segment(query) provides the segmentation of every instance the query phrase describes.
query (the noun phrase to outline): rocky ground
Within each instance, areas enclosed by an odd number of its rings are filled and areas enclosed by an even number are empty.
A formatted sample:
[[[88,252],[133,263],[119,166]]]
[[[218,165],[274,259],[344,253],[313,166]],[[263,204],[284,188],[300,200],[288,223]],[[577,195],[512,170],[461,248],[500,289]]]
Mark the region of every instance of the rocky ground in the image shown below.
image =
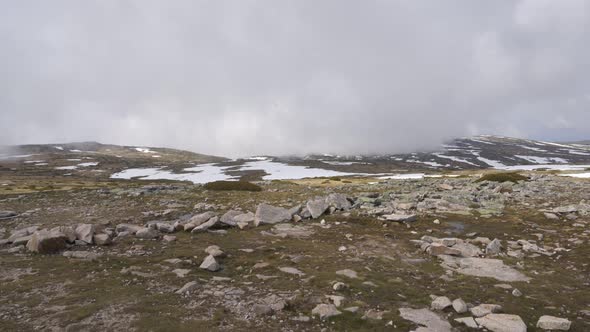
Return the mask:
[[[319,330],[466,331],[486,329],[492,331],[590,330],[590,181],[537,172],[518,184],[475,181],[476,177],[432,178],[417,180],[325,179],[261,182],[262,192],[208,191],[198,184],[135,181],[87,180],[48,177],[4,178],[0,180],[29,189],[0,192],[0,309],[0,331],[90,331],[119,330],[153,331],[244,330],[315,331]]]

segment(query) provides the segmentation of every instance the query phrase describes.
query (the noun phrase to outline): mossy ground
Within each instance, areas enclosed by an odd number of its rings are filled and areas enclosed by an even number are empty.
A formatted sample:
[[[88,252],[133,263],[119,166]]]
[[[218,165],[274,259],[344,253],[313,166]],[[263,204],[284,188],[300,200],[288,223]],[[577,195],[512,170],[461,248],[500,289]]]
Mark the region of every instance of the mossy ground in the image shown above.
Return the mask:
[[[459,236],[475,231],[483,236],[505,240],[536,239],[534,233],[543,233],[547,244],[558,242],[567,245],[568,239],[580,234],[578,227],[545,219],[537,208],[509,207],[502,216],[489,218],[446,215],[424,217],[409,225],[383,222],[354,213],[348,217],[338,214],[325,217],[327,227],[322,227],[317,220],[298,223],[314,232],[307,238],[282,238],[262,234],[271,230],[271,225],[242,230],[229,229],[226,234],[204,233],[198,234],[176,233],[177,241],[168,244],[158,241],[131,238],[107,247],[76,248],[80,250],[96,250],[104,254],[98,260],[90,262],[70,259],[60,256],[0,253],[1,278],[0,289],[0,331],[62,329],[75,323],[95,331],[134,329],[143,331],[248,330],[302,330],[315,331],[325,327],[331,330],[379,331],[383,330],[406,331],[416,326],[398,317],[398,309],[402,307],[428,308],[431,294],[463,299],[469,303],[500,303],[506,312],[520,315],[532,332],[539,316],[546,314],[571,318],[574,322],[571,331],[588,331],[588,318],[577,315],[580,310],[589,310],[590,247],[586,244],[554,257],[525,257],[523,271],[533,279],[527,283],[510,283],[525,295],[516,298],[508,291],[494,286],[501,281],[453,274],[450,281],[442,278],[446,272],[436,259],[419,252],[409,241],[426,234],[438,237]],[[122,222],[140,223],[160,218],[171,220],[185,214],[195,213],[193,205],[204,201],[221,206],[253,211],[257,204],[263,202],[288,207],[303,203],[308,198],[324,194],[327,188],[352,195],[367,191],[368,179],[347,178],[351,183],[329,179],[274,181],[264,185],[262,192],[214,191],[186,184],[178,184],[178,190],[138,196],[129,195],[124,192],[149,183],[140,181],[90,181],[81,183],[61,178],[52,184],[52,189],[31,188],[24,197],[6,192],[0,194],[0,209],[23,211],[41,208],[19,224],[14,221],[5,221],[2,227],[10,229],[36,224],[46,227],[87,222],[113,226]],[[260,317],[245,319],[233,311],[224,298],[214,295],[198,296],[217,286],[245,291],[238,299],[246,302],[272,294],[292,294],[296,296],[276,318]],[[361,312],[370,309],[388,311],[382,321],[362,319],[362,313],[347,313],[327,321],[296,322],[290,319],[301,314],[309,316],[314,306],[329,293],[346,297],[344,307],[359,305]],[[222,260],[223,269],[215,274],[197,267],[205,256],[204,249],[210,245],[218,245],[229,255]],[[191,296],[174,295],[174,290],[193,279],[199,283],[197,291]],[[295,267],[305,273],[304,278],[290,275],[277,270],[285,266]],[[360,279],[349,279],[334,273],[347,268],[357,271]],[[16,188],[25,188],[40,182],[13,178]],[[162,262],[170,258],[188,259],[193,263],[175,266]],[[335,292],[331,287],[333,281],[342,281],[350,285],[347,290]],[[186,277],[180,278],[171,272],[175,268],[191,269]],[[251,268],[258,262],[270,263],[268,267],[256,271]],[[148,276],[121,273],[132,267]],[[146,255],[134,255],[132,248],[141,245]],[[175,211],[166,215],[156,215],[176,203]],[[468,331],[451,320],[459,315],[448,313],[450,320],[459,331]],[[257,279],[256,274],[277,277],[266,280]],[[231,278],[229,281],[213,281],[214,276]],[[507,264],[516,266],[517,260],[505,258]],[[110,188],[110,193],[99,192],[96,188]],[[440,219],[441,225],[431,223],[434,218]],[[365,285],[366,281],[374,283],[377,287]],[[254,249],[250,254],[239,249]],[[395,183],[386,189],[395,190]]]

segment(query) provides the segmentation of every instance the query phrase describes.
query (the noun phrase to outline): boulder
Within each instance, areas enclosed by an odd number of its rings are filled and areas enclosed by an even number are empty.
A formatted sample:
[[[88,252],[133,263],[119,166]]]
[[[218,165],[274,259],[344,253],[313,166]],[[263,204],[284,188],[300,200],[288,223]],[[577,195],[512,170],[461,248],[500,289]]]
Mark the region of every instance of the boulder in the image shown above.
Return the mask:
[[[120,233],[125,232],[129,233],[133,235],[134,234],[138,231],[144,229],[144,227],[142,226],[131,224],[124,223],[122,224],[118,224],[115,229],[116,233]]]
[[[315,198],[307,201],[306,206],[307,209],[310,213],[312,218],[314,219],[319,217],[324,214],[329,207],[329,205],[327,202],[325,197],[317,197]]]
[[[338,193],[332,193],[327,196],[325,200],[328,206],[333,207],[338,210],[341,210],[345,211],[349,210],[352,206],[346,195]]]
[[[174,292],[177,294],[181,294],[188,293],[192,291],[197,288],[198,285],[196,281],[191,281],[182,286],[182,287]]]
[[[527,330],[526,324],[524,322],[520,317],[521,316],[506,314],[492,314],[494,313],[479,318],[475,318],[476,322],[480,325],[493,332],[526,332]]]
[[[482,253],[481,249],[478,247],[472,244],[461,241],[452,246],[452,249],[458,250],[460,252],[460,256],[465,257],[478,257],[483,254]]]
[[[545,330],[554,330],[567,331],[571,328],[571,323],[568,319],[562,318],[546,315],[540,317],[538,321],[536,327]]]
[[[195,233],[204,232],[213,227],[219,222],[219,218],[216,216],[215,216],[211,218],[206,222],[201,224],[195,227],[191,230],[191,233]]]
[[[176,228],[174,224],[167,223],[163,222],[159,222],[157,223],[156,224],[156,229],[161,232],[164,233],[172,233],[176,231]]]
[[[95,234],[93,237],[93,242],[97,245],[107,245],[111,243],[111,239],[109,235],[104,233],[100,233],[102,234]]]
[[[500,240],[496,238],[487,245],[485,250],[486,254],[492,256],[497,255],[501,253],[502,245]]]
[[[54,232],[60,232],[67,236],[67,240],[68,242],[73,243],[77,238],[77,237],[76,233],[73,227],[69,226],[58,226],[53,228],[49,231]]]
[[[444,296],[439,296],[441,297],[437,297],[432,301],[431,305],[431,309],[435,310],[442,311],[451,306],[453,304],[452,303],[448,297]]]
[[[202,269],[207,270],[213,272],[215,272],[221,269],[220,265],[212,255],[208,255],[203,261],[199,267]]]
[[[461,251],[458,250],[453,248],[448,247],[442,244],[437,243],[433,243],[427,248],[426,252],[431,255],[434,256],[444,255],[461,256]]]
[[[93,237],[95,230],[95,225],[91,224],[80,224],[75,228],[76,239],[84,242],[88,244],[92,244],[93,242]]]
[[[6,219],[13,218],[19,215],[16,212],[12,211],[0,211],[0,220],[2,219]]]
[[[224,257],[225,255],[225,253],[221,250],[219,246],[213,245],[210,246],[205,249],[205,251],[206,253],[214,257]]]
[[[476,317],[482,317],[492,313],[498,313],[502,311],[502,307],[500,305],[492,304],[481,304],[479,305],[474,307],[470,309],[471,314]]]
[[[146,228],[142,228],[135,233],[135,235],[137,238],[148,239],[152,239],[157,238],[160,234],[157,230],[150,228],[144,227]]]
[[[468,311],[468,307],[466,303],[461,299],[459,298],[460,299],[455,299],[452,303],[453,308],[457,313],[462,314],[460,313],[465,313]]]
[[[336,307],[335,305],[331,304],[318,304],[312,311],[312,315],[315,316],[319,316],[321,320],[326,319],[335,316],[340,315],[341,313]]]
[[[475,318],[469,317],[465,317],[463,318],[459,318],[453,319],[457,322],[465,325],[470,328],[474,329],[478,329],[479,327],[479,326],[474,319]]]
[[[66,235],[60,232],[53,232],[46,230],[40,230],[35,232],[27,242],[27,249],[32,252],[36,252],[42,254],[49,254],[58,252],[66,248],[66,243],[67,239]]]
[[[242,224],[244,223],[248,224],[253,222],[255,218],[255,217],[254,213],[250,212],[246,212],[248,213],[243,213],[236,216],[232,219],[239,225],[241,222]]]
[[[287,209],[273,206],[268,204],[263,203],[258,205],[255,215],[254,224],[255,226],[259,226],[261,224],[274,224],[291,220],[292,216],[291,212]]]
[[[450,323],[435,313],[427,309],[400,308],[399,311],[402,318],[424,327],[419,328],[415,331],[422,331],[451,332],[451,327]]]
[[[206,222],[212,218],[216,216],[214,212],[210,211],[199,214],[198,214],[190,218],[188,222],[184,224],[184,230],[186,231],[190,231],[194,228]]]
[[[244,213],[243,212],[234,210],[230,210],[221,216],[220,221],[223,224],[234,227],[237,226],[237,220],[234,218],[240,215]]]
[[[388,221],[399,222],[413,222],[417,220],[417,215],[415,214],[388,214],[390,215],[386,215],[382,216]]]

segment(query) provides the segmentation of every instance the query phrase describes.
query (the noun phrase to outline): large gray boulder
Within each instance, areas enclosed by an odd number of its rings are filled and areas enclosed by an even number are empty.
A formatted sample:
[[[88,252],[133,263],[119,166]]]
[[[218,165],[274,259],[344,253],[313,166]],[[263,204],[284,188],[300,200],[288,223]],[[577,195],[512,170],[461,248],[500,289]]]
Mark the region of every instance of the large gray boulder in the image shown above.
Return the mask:
[[[66,235],[60,232],[52,232],[48,230],[42,230],[34,232],[32,236],[27,243],[27,249],[32,252],[36,252],[42,254],[49,254],[58,252],[66,248],[66,242],[67,238]]]
[[[84,242],[88,244],[92,244],[93,240],[93,236],[95,231],[95,226],[92,224],[80,224],[75,228],[76,239]]]
[[[343,211],[349,210],[352,206],[346,195],[338,193],[331,193],[325,199],[328,206],[333,207],[338,210],[345,210]]]
[[[306,204],[307,210],[311,213],[311,217],[314,219],[319,217],[326,212],[326,211],[329,207],[329,205],[325,197],[317,197],[308,201]]]
[[[497,259],[477,258],[475,257],[461,258],[445,255],[440,255],[439,258],[443,259],[442,265],[443,267],[465,275],[469,275],[479,277],[487,277],[494,278],[500,281],[509,282],[524,281],[528,281],[531,279],[519,271],[505,265],[502,260]]]
[[[254,225],[258,226],[261,224],[274,224],[291,220],[292,214],[290,210],[284,208],[278,207],[273,206],[268,204],[263,203],[258,205],[255,215],[254,221]]]

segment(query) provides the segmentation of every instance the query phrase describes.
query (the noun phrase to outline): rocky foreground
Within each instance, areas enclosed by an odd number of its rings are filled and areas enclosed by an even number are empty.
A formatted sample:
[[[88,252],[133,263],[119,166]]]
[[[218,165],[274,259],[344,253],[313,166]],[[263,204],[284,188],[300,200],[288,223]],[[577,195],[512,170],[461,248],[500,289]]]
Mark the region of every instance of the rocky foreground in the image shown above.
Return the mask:
[[[100,188],[82,188],[0,196],[0,330],[89,331],[120,330],[311,330],[474,331],[479,330],[497,331],[590,330],[590,180],[564,178],[541,172],[528,174],[529,179],[518,183],[476,182],[474,177],[393,180],[381,182],[328,180],[289,182],[262,182],[263,192],[206,191],[202,186],[183,184],[147,184],[132,181],[108,183]]]

